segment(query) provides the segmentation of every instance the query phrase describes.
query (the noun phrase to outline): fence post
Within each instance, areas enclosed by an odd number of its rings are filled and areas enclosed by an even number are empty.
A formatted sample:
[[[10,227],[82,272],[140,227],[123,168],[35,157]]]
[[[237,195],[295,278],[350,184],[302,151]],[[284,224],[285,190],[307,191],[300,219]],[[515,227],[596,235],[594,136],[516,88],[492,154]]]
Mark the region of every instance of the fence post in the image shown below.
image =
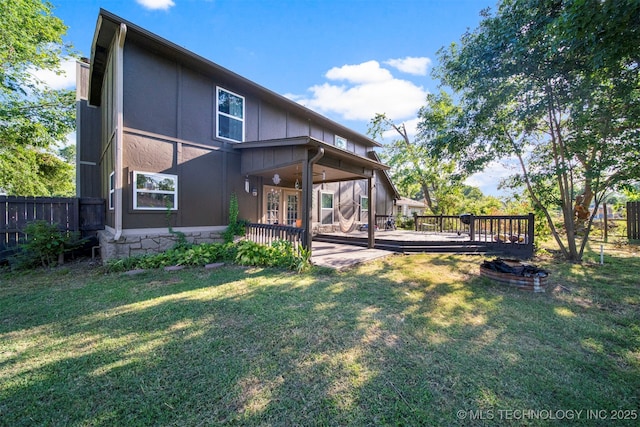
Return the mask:
[[[640,237],[639,228],[640,230],[640,214],[639,210],[640,206],[640,202],[627,202],[627,236],[628,240],[638,240]]]
[[[607,208],[607,204],[603,202],[603,218],[604,228],[603,232],[604,242],[608,242],[608,221]]]

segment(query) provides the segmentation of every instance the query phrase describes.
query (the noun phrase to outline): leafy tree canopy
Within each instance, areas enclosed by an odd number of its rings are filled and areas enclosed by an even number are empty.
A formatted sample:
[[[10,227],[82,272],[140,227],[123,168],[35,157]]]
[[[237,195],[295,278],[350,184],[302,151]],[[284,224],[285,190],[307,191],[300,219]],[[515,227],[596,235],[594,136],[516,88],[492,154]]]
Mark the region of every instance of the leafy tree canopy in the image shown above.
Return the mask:
[[[520,165],[520,173],[512,177],[510,184],[524,186],[532,200],[546,219],[565,257],[572,261],[580,261],[593,217],[592,203],[598,204],[610,192],[640,176],[640,60],[640,0],[503,0],[494,14],[487,10],[478,28],[463,35],[460,42],[439,50],[440,65],[436,72],[444,84],[452,87],[461,101],[464,114],[447,139],[435,139],[432,148],[439,152],[457,156],[465,170],[472,172],[482,169],[487,163],[498,158],[515,157]],[[550,211],[559,207],[563,216],[563,229],[555,227]]]
[[[430,146],[433,140],[447,137],[450,124],[456,120],[459,110],[446,93],[428,95],[425,106],[420,109],[418,131],[414,138],[410,137],[404,124],[395,123],[383,114],[379,114],[371,120],[368,133],[374,138],[384,138],[385,132],[392,131],[396,138],[384,145],[382,157],[391,167],[391,174],[401,193],[412,198],[423,197],[429,210],[434,214],[459,214],[462,196],[460,181],[462,177],[457,171],[455,162],[432,154]]]
[[[66,31],[66,27],[61,20],[52,15],[51,3],[34,0],[0,0],[0,188],[12,195],[60,195],[73,194],[73,176],[72,167],[57,155],[56,145],[62,143],[74,128],[74,96],[71,90],[53,90],[45,86],[36,76],[36,70],[52,70],[60,73],[60,61],[72,54],[70,46],[63,43],[62,38]]]

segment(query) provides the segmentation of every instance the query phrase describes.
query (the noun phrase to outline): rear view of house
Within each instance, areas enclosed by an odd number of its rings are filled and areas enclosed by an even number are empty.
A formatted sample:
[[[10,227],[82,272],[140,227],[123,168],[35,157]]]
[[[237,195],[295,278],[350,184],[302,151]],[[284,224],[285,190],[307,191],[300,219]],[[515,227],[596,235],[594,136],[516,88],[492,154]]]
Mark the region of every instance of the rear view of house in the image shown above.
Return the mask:
[[[233,194],[238,198],[240,217],[256,223],[298,226],[305,230],[304,244],[309,248],[314,229],[337,226],[341,218],[347,216],[363,223],[373,223],[374,214],[391,214],[398,195],[374,150],[376,142],[112,14],[101,9],[98,17],[90,60],[78,64],[78,150],[78,196],[83,197],[101,197],[107,201],[106,229],[99,236],[103,259],[162,250],[174,244],[167,227],[183,232],[193,242],[217,241],[228,224],[229,201]]]

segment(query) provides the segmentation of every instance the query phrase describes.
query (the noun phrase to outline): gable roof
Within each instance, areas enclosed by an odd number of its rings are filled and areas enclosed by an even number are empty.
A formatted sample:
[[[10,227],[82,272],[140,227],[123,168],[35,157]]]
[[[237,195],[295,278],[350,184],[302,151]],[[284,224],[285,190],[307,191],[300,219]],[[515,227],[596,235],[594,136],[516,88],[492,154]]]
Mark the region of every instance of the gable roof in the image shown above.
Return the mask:
[[[391,179],[389,172],[389,168],[388,166],[381,171],[383,172],[382,176],[384,180],[392,190],[394,200],[398,200],[402,198],[397,188]],[[382,164],[382,161],[378,154],[374,151],[368,152],[368,156],[377,162]]]
[[[242,87],[245,93],[284,109],[312,122],[336,131],[340,135],[371,147],[380,147],[381,144],[366,136],[332,120],[300,104],[274,92],[215,63],[169,41],[101,8],[91,49],[91,61],[89,91],[89,104],[100,106],[102,86],[110,47],[115,35],[122,24],[127,27],[126,40],[131,40],[160,55],[172,59],[193,69],[208,74],[222,75],[227,82]]]

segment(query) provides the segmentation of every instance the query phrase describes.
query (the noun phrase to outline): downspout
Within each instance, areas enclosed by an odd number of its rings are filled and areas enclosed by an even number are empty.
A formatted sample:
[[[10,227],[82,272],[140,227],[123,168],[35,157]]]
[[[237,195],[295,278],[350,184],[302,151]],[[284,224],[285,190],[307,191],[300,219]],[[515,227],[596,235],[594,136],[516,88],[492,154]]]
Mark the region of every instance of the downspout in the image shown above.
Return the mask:
[[[303,247],[311,252],[312,229],[311,231],[312,215],[311,208],[312,202],[313,180],[313,165],[323,157],[325,152],[324,148],[319,147],[318,151],[312,158],[307,161],[307,164],[303,171],[303,195],[303,225],[305,232],[303,242]]]
[[[319,150],[314,157],[309,160],[309,167],[312,168],[312,166],[324,156],[324,148],[320,147]]]
[[[119,29],[117,43],[115,51],[115,100],[116,116],[114,144],[115,144],[114,174],[115,186],[114,190],[115,204],[115,213],[114,223],[115,229],[114,240],[118,241],[122,235],[123,219],[123,188],[124,184],[123,175],[123,52],[124,44],[127,32],[127,26],[121,22]]]

